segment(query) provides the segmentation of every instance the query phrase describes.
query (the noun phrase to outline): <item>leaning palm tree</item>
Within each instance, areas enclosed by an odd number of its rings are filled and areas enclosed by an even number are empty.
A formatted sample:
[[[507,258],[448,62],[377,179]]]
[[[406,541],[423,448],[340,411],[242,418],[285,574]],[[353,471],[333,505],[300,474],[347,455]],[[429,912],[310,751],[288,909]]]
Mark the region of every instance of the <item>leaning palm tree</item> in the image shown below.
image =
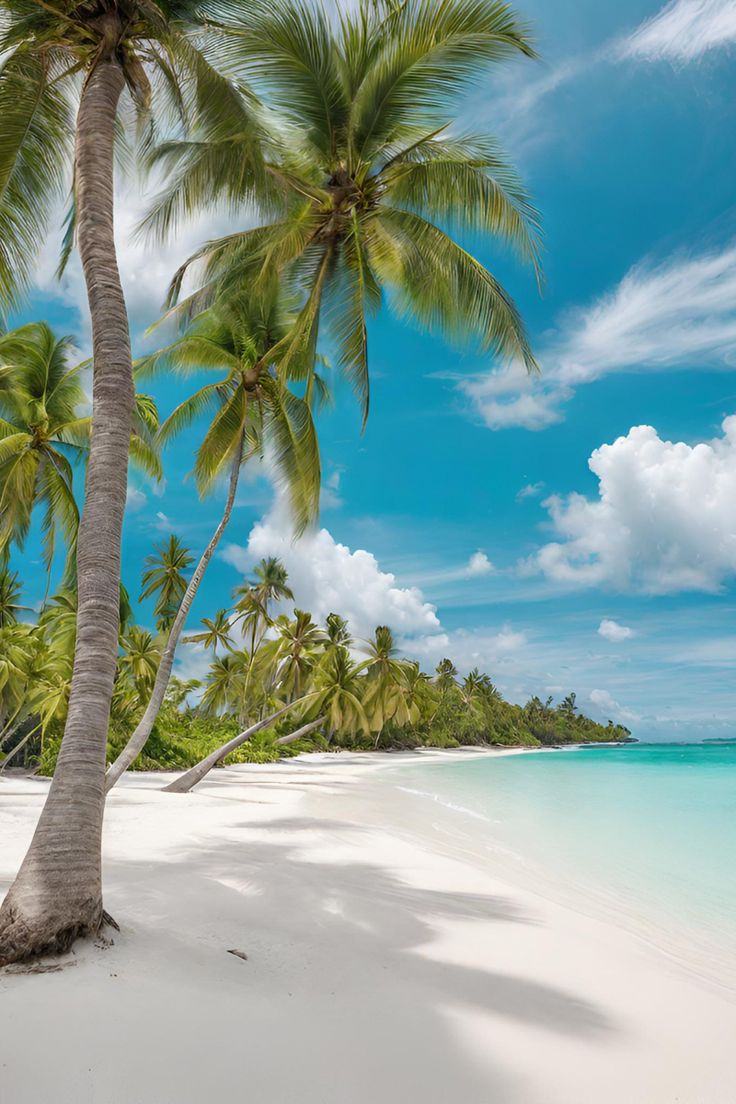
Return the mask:
[[[145,569],[141,581],[141,600],[155,596],[154,614],[159,631],[165,631],[170,628],[187,588],[187,578],[184,574],[194,561],[190,552],[175,534],[170,534],[169,538],[154,547],[154,552],[145,558]]]
[[[198,6],[188,0],[110,0],[39,2],[35,0],[1,0],[0,43],[0,311],[13,302],[28,283],[42,238],[73,169],[74,208],[70,226],[79,251],[87,289],[92,324],[94,429],[87,468],[84,511],[77,546],[79,613],[73,681],[65,732],[51,790],[21,869],[0,910],[0,965],[46,951],[65,951],[77,937],[96,932],[103,920],[101,854],[106,739],[117,657],[121,533],[127,486],[127,466],[134,397],[128,318],[117,265],[113,223],[113,168],[115,133],[137,114],[145,119],[152,106],[185,112],[194,101],[223,120],[235,114],[244,122],[249,109],[233,85],[216,74],[192,38],[201,28]],[[258,162],[252,151],[240,172],[245,175]],[[124,92],[128,107],[120,110]]]
[[[212,0],[211,7],[226,32],[223,54],[235,78],[249,81],[279,119],[280,148],[265,163],[281,201],[261,224],[252,229],[252,188],[240,192],[219,162],[248,138],[202,119],[196,142],[167,141],[152,153],[152,162],[169,182],[149,212],[144,224],[153,235],[171,234],[180,218],[222,194],[248,209],[248,228],[203,245],[177,272],[170,289],[169,303],[177,303],[184,278],[194,266],[201,286],[178,308],[187,313],[250,281],[254,267],[268,273],[277,268],[301,294],[301,309],[295,326],[272,353],[284,373],[294,372],[322,338],[329,338],[340,366],[355,388],[367,418],[369,398],[367,319],[386,299],[398,314],[413,316],[422,326],[536,368],[517,308],[494,275],[453,236],[453,231],[502,239],[537,267],[539,255],[538,219],[519,177],[491,138],[457,133],[453,125],[455,104],[474,76],[494,62],[533,51],[527,29],[502,0],[407,0],[386,13],[366,0],[334,20],[320,5],[282,1],[233,7],[228,0]]]
[[[314,371],[314,357],[307,373],[305,396],[296,395],[270,372],[270,350],[291,324],[277,280],[265,280],[259,294],[221,302],[196,319],[186,333],[174,343],[138,364],[138,372],[153,374],[169,366],[186,373],[206,369],[217,373],[219,377],[184,400],[165,421],[159,437],[164,443],[190,425],[197,416],[209,412],[213,417],[195,456],[194,474],[200,494],[209,495],[221,479],[227,478],[227,493],[223,514],[194,571],[174,617],[148,706],[122,752],[108,770],[105,788],[109,791],[142,751],[163,702],[178,643],[202,579],[229,522],[243,465],[253,456],[267,456],[279,481],[286,488],[297,531],[302,530],[316,515],[319,503],[320,470],[319,449],[310,407],[325,390]],[[269,579],[260,582],[268,594]]]

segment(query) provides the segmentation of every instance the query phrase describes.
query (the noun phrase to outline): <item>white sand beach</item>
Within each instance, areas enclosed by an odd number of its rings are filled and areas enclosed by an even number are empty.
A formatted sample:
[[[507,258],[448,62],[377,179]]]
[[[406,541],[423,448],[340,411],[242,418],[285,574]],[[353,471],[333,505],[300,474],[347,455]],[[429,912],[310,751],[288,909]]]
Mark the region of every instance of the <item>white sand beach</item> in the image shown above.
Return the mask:
[[[397,756],[309,756],[268,767],[239,767],[218,771],[189,795],[160,793],[165,775],[129,775],[109,800],[105,832],[106,906],[122,927],[111,946],[82,946],[46,974],[0,973],[0,1096],[4,1104],[193,1104],[247,1100],[259,1104],[656,1104],[732,1104],[736,1099],[736,1065],[732,1058],[736,1003],[631,934],[515,885],[469,854],[459,857],[410,800],[402,804],[380,767]],[[45,780],[17,777],[0,780],[0,897],[5,892],[25,850],[47,789]]]

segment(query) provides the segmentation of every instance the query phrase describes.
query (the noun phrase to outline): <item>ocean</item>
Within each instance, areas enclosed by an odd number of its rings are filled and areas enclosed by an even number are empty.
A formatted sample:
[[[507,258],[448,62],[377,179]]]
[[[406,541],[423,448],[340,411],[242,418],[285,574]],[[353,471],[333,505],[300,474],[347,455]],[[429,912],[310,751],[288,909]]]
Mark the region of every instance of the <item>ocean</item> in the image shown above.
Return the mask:
[[[485,850],[490,863],[546,895],[624,926],[717,983],[736,989],[736,743],[719,745],[643,744],[614,747],[595,747],[499,757],[476,757],[400,767],[391,772],[396,786],[444,808],[467,845]]]

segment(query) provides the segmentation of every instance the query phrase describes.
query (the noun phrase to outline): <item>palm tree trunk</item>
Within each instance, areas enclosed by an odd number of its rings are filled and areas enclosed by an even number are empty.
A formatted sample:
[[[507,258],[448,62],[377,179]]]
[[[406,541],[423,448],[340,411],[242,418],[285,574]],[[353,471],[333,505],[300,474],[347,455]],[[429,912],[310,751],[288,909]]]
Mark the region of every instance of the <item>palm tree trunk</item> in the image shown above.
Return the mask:
[[[127,465],[134,396],[127,313],[116,260],[113,221],[113,141],[118,102],[125,83],[122,71],[115,59],[99,61],[83,85],[77,122],[75,162],[78,215],[78,243],[87,287],[93,338],[93,429],[86,478],[85,502],[78,540],[78,624],[68,716],[54,779],[31,844],[16,879],[0,910],[0,966],[40,953],[63,953],[78,937],[96,933],[104,919],[101,878],[101,834],[104,806],[105,752],[118,646],[121,535],[127,483]]]
[[[106,778],[106,792],[110,791],[144,748],[162,705],[170,679],[176,649],[188,615],[207,567],[229,522],[232,513],[242,461],[242,437],[231,470],[228,494],[223,514],[215,532],[201,558],[185,592],[171,630],[158,668],[154,685],[146,710],[122,752],[108,770]]]
[[[285,736],[278,738],[275,742],[275,746],[285,746],[292,743],[305,736],[323,724],[326,720],[326,716],[322,716],[313,721],[308,723],[291,733]]]
[[[290,703],[268,717],[260,721],[238,734],[225,744],[213,752],[169,785],[164,788],[164,792],[171,792],[184,793],[188,792],[199,782],[221,761],[247,741],[251,736],[272,724],[291,709],[296,703]]]

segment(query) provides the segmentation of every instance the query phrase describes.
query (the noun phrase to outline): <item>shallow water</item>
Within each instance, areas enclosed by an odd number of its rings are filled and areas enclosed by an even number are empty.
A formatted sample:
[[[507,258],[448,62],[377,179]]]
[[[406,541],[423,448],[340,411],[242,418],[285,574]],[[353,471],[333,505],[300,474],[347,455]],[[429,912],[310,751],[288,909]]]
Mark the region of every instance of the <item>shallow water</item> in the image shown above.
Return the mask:
[[[392,774],[401,788],[432,799],[466,820],[466,831],[506,866],[555,897],[573,901],[636,931],[678,957],[686,947],[693,966],[730,987],[736,986],[736,744],[722,745],[627,745],[493,758],[487,757],[402,767]]]

